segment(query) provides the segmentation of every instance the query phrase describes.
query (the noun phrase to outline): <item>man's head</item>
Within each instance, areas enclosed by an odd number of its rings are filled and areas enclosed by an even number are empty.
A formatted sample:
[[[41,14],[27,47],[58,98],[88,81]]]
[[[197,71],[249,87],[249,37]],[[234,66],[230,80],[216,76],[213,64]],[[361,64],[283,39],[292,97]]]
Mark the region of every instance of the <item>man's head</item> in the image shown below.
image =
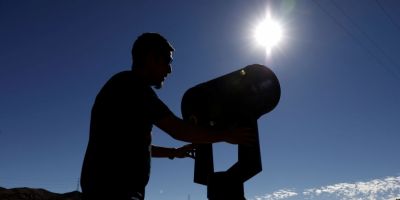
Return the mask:
[[[164,37],[157,33],[144,33],[137,38],[133,45],[131,53],[132,53],[132,69],[139,71],[144,75],[149,84],[156,87],[157,89],[161,88],[163,82],[165,78],[171,72],[172,52],[175,50],[172,46]]]

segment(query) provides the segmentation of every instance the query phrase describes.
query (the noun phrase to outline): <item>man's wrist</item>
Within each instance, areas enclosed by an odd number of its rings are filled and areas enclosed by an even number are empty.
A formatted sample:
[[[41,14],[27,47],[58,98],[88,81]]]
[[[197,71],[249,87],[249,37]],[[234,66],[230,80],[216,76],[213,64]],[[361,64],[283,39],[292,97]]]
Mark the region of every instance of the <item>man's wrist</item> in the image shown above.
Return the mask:
[[[170,154],[169,154],[168,158],[172,160],[173,159],[175,158],[176,150],[178,149],[174,148],[171,148]]]

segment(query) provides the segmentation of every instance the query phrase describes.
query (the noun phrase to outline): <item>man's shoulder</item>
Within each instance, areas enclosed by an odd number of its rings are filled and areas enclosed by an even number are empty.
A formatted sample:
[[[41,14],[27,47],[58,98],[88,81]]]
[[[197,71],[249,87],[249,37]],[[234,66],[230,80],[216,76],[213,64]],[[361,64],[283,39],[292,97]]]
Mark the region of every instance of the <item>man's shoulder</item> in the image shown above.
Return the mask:
[[[133,76],[133,75],[132,71],[122,71],[120,72],[119,72],[113,75],[110,79],[110,81],[113,80],[124,80],[124,79],[128,80],[132,78]]]
[[[115,74],[110,78],[109,79],[105,85],[111,86],[122,87],[132,87],[133,85],[137,85],[134,83],[138,81],[134,80],[136,79],[133,74],[132,71],[122,71]]]
[[[147,86],[149,85],[146,85],[144,80],[140,76],[136,74],[132,71],[128,70],[130,71],[122,71],[115,74],[109,79],[109,83],[111,80],[111,82],[128,83],[136,85]]]
[[[114,91],[114,93],[119,91],[122,94],[126,95],[145,94],[151,94],[150,96],[156,95],[155,94],[155,93],[150,86],[145,83],[141,77],[137,75],[132,71],[122,71],[113,75],[107,82],[104,87],[108,89],[109,90]]]
[[[104,95],[111,94],[115,95],[124,91],[125,91],[131,87],[132,87],[131,78],[131,72],[127,71],[121,71],[123,72],[119,72],[110,77],[100,90],[99,94],[101,94],[100,96]]]

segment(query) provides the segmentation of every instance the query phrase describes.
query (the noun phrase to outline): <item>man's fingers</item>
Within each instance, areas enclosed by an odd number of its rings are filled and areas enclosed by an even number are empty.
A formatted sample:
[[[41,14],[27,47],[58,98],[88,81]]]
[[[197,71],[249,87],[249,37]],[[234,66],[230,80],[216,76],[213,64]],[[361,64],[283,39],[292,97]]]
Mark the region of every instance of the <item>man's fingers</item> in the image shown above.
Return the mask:
[[[193,158],[195,158],[195,149],[197,145],[193,144],[188,144],[186,145],[185,145],[177,149],[177,157],[182,158],[188,157]]]
[[[187,153],[186,156],[187,157],[193,158],[194,160],[195,156],[195,151],[187,151],[189,152],[185,152]]]

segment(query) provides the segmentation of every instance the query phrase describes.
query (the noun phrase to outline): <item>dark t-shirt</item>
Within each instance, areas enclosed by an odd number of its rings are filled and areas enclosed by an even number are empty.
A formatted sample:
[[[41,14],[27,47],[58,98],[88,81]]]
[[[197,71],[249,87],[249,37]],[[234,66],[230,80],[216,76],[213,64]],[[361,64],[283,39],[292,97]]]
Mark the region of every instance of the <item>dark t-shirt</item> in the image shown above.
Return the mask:
[[[152,125],[158,120],[172,113],[168,108],[157,96],[151,87],[143,82],[140,77],[136,76],[132,71],[126,71],[117,74],[110,79],[103,87],[97,96],[92,109],[91,118],[89,143],[87,148],[81,175],[81,179],[82,189],[98,189],[103,188],[129,191],[138,188],[145,187],[149,179],[151,154],[150,150]]]

